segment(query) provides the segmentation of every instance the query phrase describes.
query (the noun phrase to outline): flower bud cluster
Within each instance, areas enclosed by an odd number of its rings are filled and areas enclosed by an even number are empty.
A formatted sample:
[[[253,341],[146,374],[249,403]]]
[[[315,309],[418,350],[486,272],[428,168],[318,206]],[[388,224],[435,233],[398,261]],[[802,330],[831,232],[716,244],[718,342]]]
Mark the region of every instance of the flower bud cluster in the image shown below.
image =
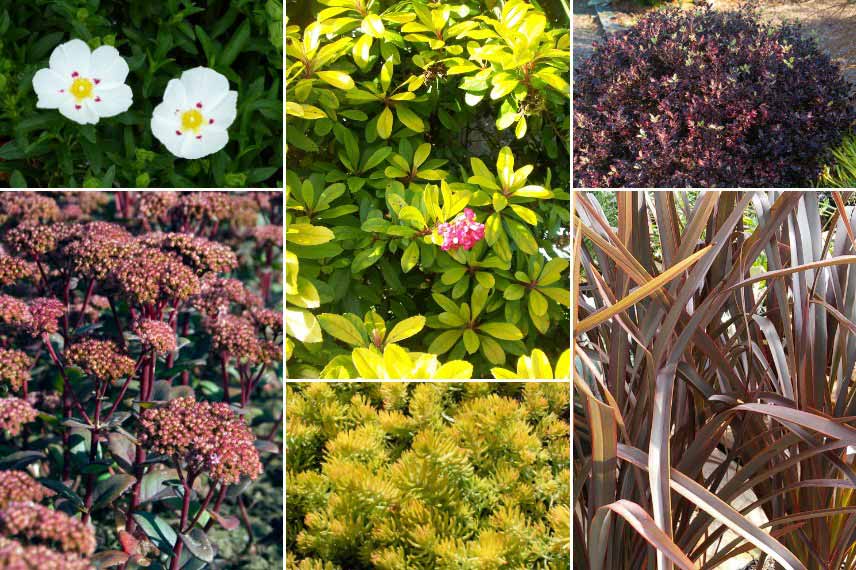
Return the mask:
[[[464,212],[455,217],[450,223],[442,223],[437,226],[437,230],[443,239],[441,247],[442,251],[453,250],[460,248],[469,250],[474,246],[476,242],[484,238],[485,232],[485,228],[484,224],[475,221],[475,213],[469,208],[465,208]]]
[[[152,451],[184,461],[191,472],[207,472],[211,479],[226,484],[235,484],[243,476],[255,480],[262,471],[258,452],[254,445],[255,437],[243,419],[224,403],[197,402],[192,396],[172,400],[164,407],[146,409],[141,416],[141,441]]]
[[[0,257],[0,286],[4,286],[11,285],[21,280],[30,278],[34,274],[35,270],[34,265],[19,258],[4,255]]]
[[[0,529],[6,535],[30,542],[50,546],[54,545],[63,552],[91,556],[96,546],[96,540],[92,527],[63,513],[29,501],[18,501],[7,504],[0,512]]]
[[[283,246],[283,228],[279,225],[265,225],[257,227],[253,230],[253,234],[259,246],[271,245],[281,247]]]
[[[202,313],[213,318],[220,314],[229,312],[230,306],[233,303],[249,308],[263,305],[261,298],[247,289],[242,282],[236,279],[217,277],[209,273],[202,279],[201,292],[193,300],[193,306]]]
[[[107,340],[85,339],[69,347],[66,356],[68,363],[82,369],[85,373],[102,381],[115,381],[132,375],[135,370],[135,361],[130,357],[120,352],[112,341]]]
[[[0,398],[0,430],[6,430],[10,436],[17,436],[21,431],[24,424],[31,422],[38,416],[38,412],[25,400],[14,397]]]
[[[226,273],[237,267],[237,255],[227,246],[185,233],[168,233],[154,232],[141,237],[141,242],[147,246],[159,248],[164,251],[177,253],[183,262],[191,267],[200,275],[208,272],[221,273]]]
[[[225,220],[231,217],[232,205],[229,193],[217,192],[187,192],[181,194],[175,209],[183,219],[192,221],[213,220]]]
[[[27,255],[34,258],[39,257],[54,251],[65,241],[75,238],[80,233],[80,226],[76,224],[60,223],[40,224],[33,222],[25,222],[6,233],[3,239],[7,242],[14,253]]]
[[[55,492],[42,485],[34,479],[25,471],[13,470],[0,471],[0,509],[4,509],[10,502],[17,501],[26,501],[39,502],[46,498],[54,496]]]
[[[166,322],[148,319],[144,319],[136,323],[133,328],[133,332],[140,337],[142,344],[146,347],[154,349],[157,354],[165,354],[175,351],[177,346],[175,330]]]
[[[0,537],[0,567],[9,570],[91,570],[92,564],[88,558],[74,553],[65,553],[56,551],[45,546],[37,545],[26,546],[15,540]]]
[[[137,248],[130,234],[119,225],[102,222],[95,222],[85,225],[80,237],[65,248],[65,254],[71,261],[76,272],[100,280],[104,279],[114,268],[119,259],[135,256]]]
[[[16,349],[6,349],[0,348],[0,382],[8,383],[13,392],[20,392],[24,385],[30,378],[30,369],[33,363],[31,358],[24,352]]]
[[[200,288],[199,279],[191,268],[182,263],[176,255],[140,245],[140,250],[135,252],[135,256],[119,259],[112,274],[121,291],[133,301],[140,304],[150,304],[165,298],[182,301],[198,293]]]
[[[173,191],[160,191],[156,192],[144,192],[140,198],[139,203],[139,211],[142,216],[149,220],[158,220],[162,221],[166,220],[169,210],[178,202],[178,194]]]
[[[212,345],[215,351],[227,353],[230,357],[242,362],[259,362],[261,347],[252,322],[245,318],[233,315],[225,314],[208,324],[212,335]]]
[[[250,316],[258,328],[264,333],[270,332],[273,337],[281,336],[283,331],[283,312],[264,308],[256,307],[250,310]]]
[[[8,221],[29,222],[49,222],[58,220],[60,216],[60,211],[54,199],[35,192],[3,192],[0,196],[0,224],[4,224]]]
[[[30,302],[29,309],[31,316],[29,327],[32,333],[36,336],[47,333],[52,334],[57,332],[59,328],[59,320],[65,313],[65,305],[57,299],[40,297],[34,299]]]
[[[25,302],[17,298],[7,295],[0,294],[0,325],[4,324],[15,327],[19,327],[28,326],[32,320],[32,316],[30,310]]]

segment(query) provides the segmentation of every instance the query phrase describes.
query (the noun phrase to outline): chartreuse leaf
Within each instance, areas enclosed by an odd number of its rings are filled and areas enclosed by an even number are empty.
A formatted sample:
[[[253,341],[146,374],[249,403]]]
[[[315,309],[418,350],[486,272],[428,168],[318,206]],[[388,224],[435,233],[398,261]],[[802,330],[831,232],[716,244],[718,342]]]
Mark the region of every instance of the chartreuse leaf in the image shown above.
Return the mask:
[[[479,337],[472,329],[464,329],[463,334],[463,340],[466,350],[470,355],[476,352],[480,346]]]
[[[362,22],[361,28],[364,34],[367,34],[374,38],[379,39],[383,37],[385,30],[384,25],[380,17],[375,14],[367,14]]]
[[[342,341],[354,346],[362,346],[366,344],[366,341],[361,333],[351,321],[341,315],[324,313],[318,315],[317,318],[325,332]]]
[[[549,285],[559,280],[564,271],[569,268],[569,260],[559,257],[547,262],[542,269],[536,283],[540,286],[544,286]]]
[[[370,349],[362,348],[357,348],[352,351],[352,360],[360,378],[371,379],[385,379],[383,373],[384,366],[383,357]]]
[[[548,306],[547,300],[545,298],[537,289],[532,289],[529,294],[529,309],[530,315],[542,316],[546,314]]]
[[[304,343],[317,343],[322,341],[321,329],[315,316],[308,311],[300,309],[296,310],[288,308],[285,309],[285,325],[286,335],[290,336]]]
[[[331,230],[325,227],[302,223],[298,224],[287,224],[286,233],[286,241],[292,244],[310,246],[324,244],[334,239],[335,235]]]
[[[401,267],[403,272],[407,273],[418,263],[420,252],[418,245],[414,240],[407,247],[401,257]]]
[[[329,71],[319,71],[315,73],[321,80],[339,89],[346,90],[354,89],[355,85],[353,79],[346,72],[327,70]]]
[[[505,221],[509,235],[520,250],[527,254],[534,255],[538,253],[538,245],[531,233],[523,224],[506,216]]]
[[[442,333],[431,343],[428,349],[428,352],[439,355],[448,352],[452,347],[461,337],[463,333],[461,329],[453,329]]]
[[[440,379],[469,379],[472,377],[473,367],[470,363],[460,360],[455,360],[443,364],[432,376],[433,378]]]
[[[360,37],[354,44],[352,50],[352,54],[354,61],[360,69],[367,69],[371,55],[371,49],[373,41],[372,36],[365,34]]]
[[[503,293],[503,297],[507,300],[512,301],[517,300],[523,297],[525,290],[523,286],[518,284],[512,284],[507,287]]]
[[[384,378],[397,379],[410,377],[413,365],[413,361],[405,350],[397,345],[393,344],[388,344],[384,347],[383,356]]]
[[[406,106],[402,104],[396,104],[396,113],[400,121],[408,128],[415,132],[420,133],[424,131],[424,125],[422,119]]]
[[[388,139],[391,135],[393,124],[393,114],[389,107],[385,107],[383,111],[379,114],[376,127],[377,133],[382,139]]]
[[[386,343],[391,343],[400,341],[412,337],[421,331],[425,325],[426,319],[424,316],[419,315],[402,320],[396,324],[389,333],[386,340]]]
[[[480,344],[481,352],[490,363],[495,364],[503,364],[505,361],[505,353],[500,344],[488,336],[480,336]]]
[[[502,340],[519,340],[523,338],[523,334],[521,332],[515,325],[509,323],[491,322],[479,324],[478,331]]]

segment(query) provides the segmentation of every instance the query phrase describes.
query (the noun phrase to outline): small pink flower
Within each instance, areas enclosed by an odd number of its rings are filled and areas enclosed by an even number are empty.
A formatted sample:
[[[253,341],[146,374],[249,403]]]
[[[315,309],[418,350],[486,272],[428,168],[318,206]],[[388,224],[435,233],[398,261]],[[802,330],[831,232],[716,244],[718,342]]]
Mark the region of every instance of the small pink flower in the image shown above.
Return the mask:
[[[474,212],[469,208],[465,208],[463,212],[457,216],[449,223],[442,223],[438,225],[437,229],[443,239],[441,247],[442,251],[454,250],[460,248],[469,250],[480,240],[484,238],[485,230],[485,225],[476,221]]]

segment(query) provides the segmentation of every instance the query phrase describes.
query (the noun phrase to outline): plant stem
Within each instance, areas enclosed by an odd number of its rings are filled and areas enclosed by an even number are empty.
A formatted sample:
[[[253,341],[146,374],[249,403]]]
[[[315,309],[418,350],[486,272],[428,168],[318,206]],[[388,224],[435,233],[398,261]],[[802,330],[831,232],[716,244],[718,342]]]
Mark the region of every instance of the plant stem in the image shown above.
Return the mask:
[[[230,401],[229,394],[229,379],[227,370],[227,366],[228,354],[225,352],[221,352],[220,356],[221,362],[222,377],[221,378],[223,393],[223,401],[227,403],[231,402]]]
[[[183,476],[180,466],[177,466],[177,471],[183,487],[183,499],[179,527],[179,532],[173,549],[174,553],[170,565],[170,570],[178,570],[179,561],[183,550],[183,542],[181,536],[187,522],[192,486],[195,475],[188,473],[187,479]]]
[[[90,465],[96,460],[98,447],[99,435],[99,420],[104,389],[100,383],[96,390],[96,398],[94,414],[95,426],[91,431],[90,440],[90,448],[89,459]],[[92,506],[94,486],[97,475],[91,472],[87,477],[84,501],[85,510],[82,516],[82,523],[87,524],[91,515],[90,511]]]

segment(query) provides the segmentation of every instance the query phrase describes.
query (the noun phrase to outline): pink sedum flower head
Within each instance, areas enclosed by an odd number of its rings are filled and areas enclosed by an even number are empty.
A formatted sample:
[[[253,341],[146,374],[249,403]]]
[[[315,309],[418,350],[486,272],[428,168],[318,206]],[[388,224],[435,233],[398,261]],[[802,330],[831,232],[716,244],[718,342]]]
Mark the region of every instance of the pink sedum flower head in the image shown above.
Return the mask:
[[[39,413],[25,400],[13,397],[7,398],[0,398],[0,430],[4,430],[12,437],[17,436],[21,431],[23,425],[35,420]]]
[[[51,55],[48,68],[40,69],[33,78],[33,87],[38,97],[37,108],[56,109],[67,118],[80,124],[97,124],[100,118],[113,117],[128,110],[134,101],[131,89],[124,83],[129,71],[128,65],[113,46],[105,45],[91,51],[88,45],[79,38],[56,46]]]
[[[54,496],[55,492],[45,487],[35,480],[26,471],[12,470],[4,470],[0,472],[0,509],[4,509],[9,503],[25,501],[39,502],[46,498]]]
[[[475,220],[475,213],[469,208],[465,208],[463,212],[457,216],[449,223],[442,223],[438,225],[437,229],[443,240],[441,247],[442,251],[455,250],[461,248],[469,250],[480,240],[484,238],[485,232],[485,226]]]
[[[237,117],[237,92],[229,90],[229,82],[225,76],[209,68],[198,67],[183,72],[180,78],[170,80],[164,94],[163,102],[154,109],[151,124],[152,132],[167,148],[172,154],[180,158],[197,159],[215,153],[224,148],[228,141],[227,129]]]

